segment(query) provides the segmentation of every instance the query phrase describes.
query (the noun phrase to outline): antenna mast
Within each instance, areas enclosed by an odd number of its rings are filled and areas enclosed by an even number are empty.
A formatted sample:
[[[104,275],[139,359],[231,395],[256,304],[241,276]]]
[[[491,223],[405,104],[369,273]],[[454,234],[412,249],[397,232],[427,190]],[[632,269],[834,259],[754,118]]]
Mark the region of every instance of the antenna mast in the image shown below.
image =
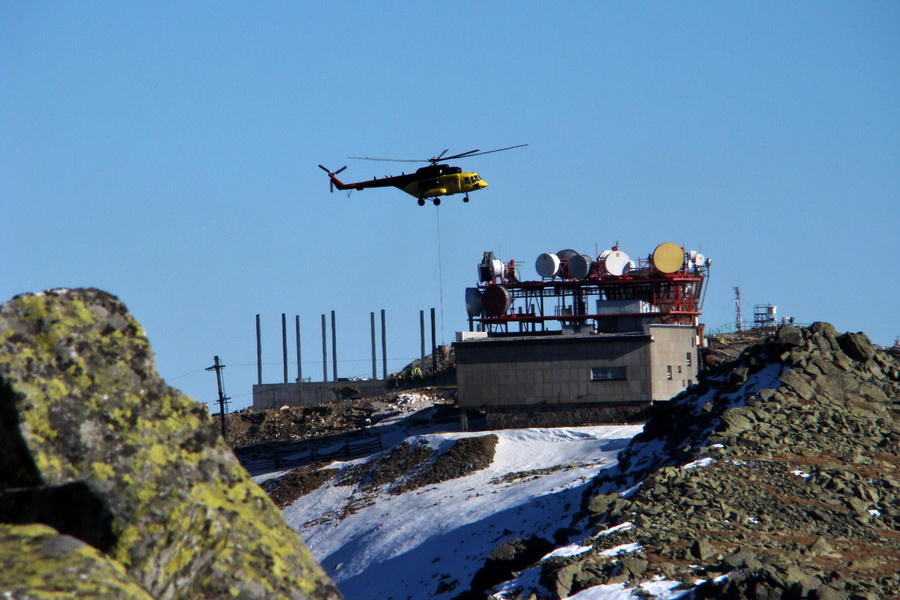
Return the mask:
[[[742,332],[742,325],[743,321],[742,318],[740,289],[737,285],[734,289],[735,293],[736,315],[736,328],[738,333]]]

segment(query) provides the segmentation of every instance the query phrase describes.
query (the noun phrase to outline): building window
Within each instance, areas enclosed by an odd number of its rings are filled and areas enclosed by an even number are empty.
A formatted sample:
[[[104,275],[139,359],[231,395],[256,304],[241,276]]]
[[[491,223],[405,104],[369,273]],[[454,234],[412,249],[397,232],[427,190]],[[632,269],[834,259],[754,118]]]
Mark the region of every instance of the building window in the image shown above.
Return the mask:
[[[591,381],[607,381],[626,380],[626,367],[622,366],[616,367],[593,367],[591,370]]]
[[[689,368],[692,364],[692,356],[690,352],[687,352],[686,355],[686,363]]]
[[[667,366],[667,380],[671,380],[673,379],[673,375],[672,366]]]
[[[677,367],[677,371],[680,375],[682,372],[682,367],[683,366],[679,365]]]

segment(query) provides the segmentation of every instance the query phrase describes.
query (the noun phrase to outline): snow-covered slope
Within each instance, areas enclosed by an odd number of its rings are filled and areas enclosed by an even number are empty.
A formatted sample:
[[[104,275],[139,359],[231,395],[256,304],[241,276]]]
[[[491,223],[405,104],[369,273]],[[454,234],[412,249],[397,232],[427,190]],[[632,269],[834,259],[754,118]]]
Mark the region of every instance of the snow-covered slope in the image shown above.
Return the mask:
[[[508,430],[476,433],[442,433],[434,429],[394,428],[380,457],[329,465],[327,473],[294,473],[295,488],[285,476],[286,501],[327,481],[283,509],[286,520],[297,530],[349,600],[455,599],[490,598],[498,600],[563,597],[579,600],[674,600],[686,597],[774,597],[791,590],[805,597],[878,597],[878,591],[900,592],[900,549],[897,544],[900,437],[896,421],[900,374],[894,359],[873,347],[862,334],[837,334],[829,324],[818,323],[805,330],[786,326],[671,401],[655,405],[646,426]],[[443,481],[432,485],[409,485],[417,481]],[[455,453],[462,460],[441,462]],[[435,468],[450,462],[454,469]]]
[[[549,540],[579,509],[584,485],[601,470],[613,466],[617,454],[641,428],[636,426],[508,430],[494,432],[499,438],[492,466],[467,476],[398,495],[387,494],[384,489],[362,490],[330,483],[305,496],[284,510],[285,519],[300,535],[349,600],[424,598],[452,598],[465,590],[492,550],[505,541],[536,534]],[[462,437],[487,435],[483,432],[416,435],[407,441],[438,448]],[[334,463],[329,468],[345,466]]]

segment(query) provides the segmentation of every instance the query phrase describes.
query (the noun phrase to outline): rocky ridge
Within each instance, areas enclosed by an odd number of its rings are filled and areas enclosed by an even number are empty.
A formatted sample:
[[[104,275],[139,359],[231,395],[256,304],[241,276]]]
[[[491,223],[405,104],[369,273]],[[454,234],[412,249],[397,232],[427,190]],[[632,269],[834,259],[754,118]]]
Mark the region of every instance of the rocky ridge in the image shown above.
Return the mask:
[[[579,521],[556,537],[574,536],[578,530],[592,532],[569,554],[540,561],[540,589],[522,590],[522,598],[564,598],[596,585],[618,583],[640,590],[641,583],[660,578],[682,581],[694,598],[862,600],[900,597],[900,377],[900,367],[892,356],[871,344],[864,334],[838,334],[830,324],[816,323],[807,329],[784,325],[765,343],[753,346],[672,401],[655,405],[645,428],[620,455],[618,466],[600,475],[586,496]]]
[[[339,486],[352,486],[362,499],[378,488],[382,488],[392,495],[404,494],[425,486],[462,477],[489,466],[493,460],[498,439],[495,434],[484,436],[461,438],[446,448],[433,448],[424,443],[414,444],[404,442],[370,459],[338,469],[326,467],[328,463],[318,463],[294,469],[278,477],[265,481],[261,486],[279,507],[284,508],[301,496],[309,493],[332,480]],[[356,497],[350,504],[361,502]]]
[[[275,507],[241,467],[203,407],[167,385],[156,372],[152,351],[142,328],[117,298],[93,288],[21,295],[0,306],[0,594],[7,598],[245,598],[338,599],[340,594]]]

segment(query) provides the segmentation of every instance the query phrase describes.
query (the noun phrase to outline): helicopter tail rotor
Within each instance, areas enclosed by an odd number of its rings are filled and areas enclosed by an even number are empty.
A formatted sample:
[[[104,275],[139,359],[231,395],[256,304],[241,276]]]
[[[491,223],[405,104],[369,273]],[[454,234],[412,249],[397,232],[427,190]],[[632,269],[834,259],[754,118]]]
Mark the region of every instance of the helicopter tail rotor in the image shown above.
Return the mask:
[[[338,170],[333,172],[323,165],[319,164],[318,166],[325,171],[329,175],[330,181],[330,191],[333,192],[334,190],[334,177],[348,167],[346,165]]]

